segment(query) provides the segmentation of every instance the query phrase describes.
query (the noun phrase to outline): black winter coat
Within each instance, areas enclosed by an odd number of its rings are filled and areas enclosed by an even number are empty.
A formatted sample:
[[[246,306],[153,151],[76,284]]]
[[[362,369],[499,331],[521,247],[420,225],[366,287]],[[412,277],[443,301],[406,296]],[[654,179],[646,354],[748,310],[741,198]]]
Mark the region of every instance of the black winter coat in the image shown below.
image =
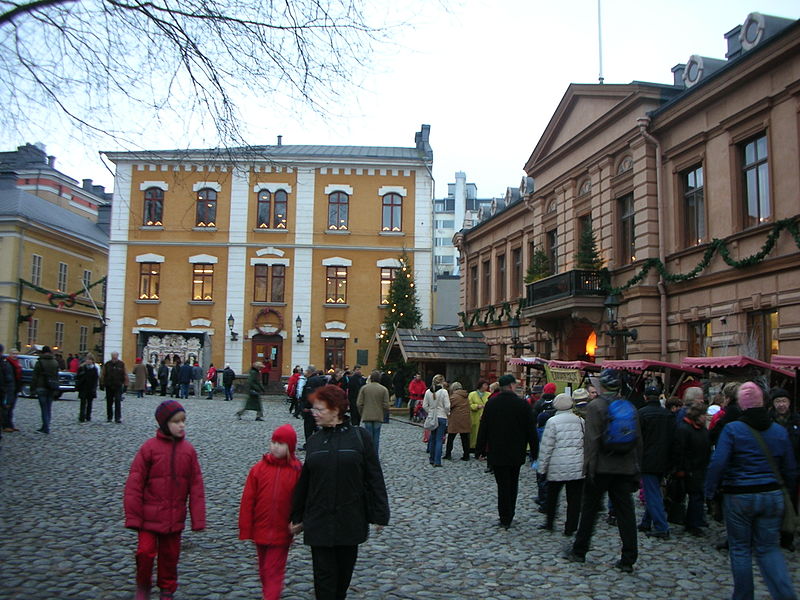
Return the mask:
[[[227,366],[222,372],[222,378],[223,386],[227,387],[233,385],[235,378],[235,373],[233,369]]]
[[[315,375],[309,378],[308,378],[302,392],[302,400],[301,407],[308,410],[311,406],[309,399],[310,395],[319,387],[326,385],[327,381],[325,377],[321,375]]]
[[[677,425],[673,447],[673,463],[676,472],[684,472],[687,492],[702,492],[709,462],[711,455],[711,444],[708,430],[703,426],[696,428],[691,424],[683,420]]]
[[[524,464],[529,445],[532,457],[538,456],[538,438],[533,411],[528,403],[512,392],[504,391],[491,398],[485,405],[477,437],[476,448],[477,455],[486,455],[490,465],[513,466]]]
[[[76,388],[80,398],[95,398],[97,395],[97,388],[99,380],[99,371],[95,364],[90,365],[86,364],[82,364],[79,368],[76,375]]]
[[[162,386],[166,386],[169,380],[169,376],[170,372],[169,368],[166,364],[162,363],[158,370],[158,378],[159,382]]]
[[[651,401],[638,410],[643,449],[641,467],[641,473],[650,474],[663,474],[669,471],[676,424],[674,415],[667,409],[662,407],[658,401]]]
[[[291,521],[304,525],[304,541],[305,545],[330,547],[339,545],[352,546],[364,542],[368,535],[368,523],[388,525],[390,515],[388,499],[381,467],[371,437],[347,421],[333,427],[325,427],[312,435],[306,446],[306,459],[293,496]]]

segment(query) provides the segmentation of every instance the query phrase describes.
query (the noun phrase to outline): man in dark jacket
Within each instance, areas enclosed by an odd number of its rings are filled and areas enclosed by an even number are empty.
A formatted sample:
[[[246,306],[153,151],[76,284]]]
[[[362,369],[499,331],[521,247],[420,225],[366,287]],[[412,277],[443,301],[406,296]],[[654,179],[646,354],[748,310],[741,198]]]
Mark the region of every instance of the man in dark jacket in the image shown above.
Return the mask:
[[[607,492],[615,510],[619,532],[622,542],[622,557],[614,566],[625,572],[631,572],[638,555],[638,545],[635,513],[632,494],[638,487],[642,450],[641,434],[637,417],[636,422],[636,441],[632,449],[625,452],[613,452],[605,447],[603,440],[608,418],[609,406],[612,401],[620,400],[621,381],[618,372],[605,368],[599,379],[603,393],[589,403],[586,411],[584,446],[584,462],[586,475],[581,517],[575,541],[564,557],[573,562],[585,562],[585,556],[589,549],[596,519],[601,506],[603,495]]]
[[[233,394],[232,389],[236,374],[234,370],[231,368],[230,364],[226,364],[223,370],[222,375],[222,382],[225,393],[225,400],[229,401],[233,400]]]
[[[643,450],[641,469],[641,477],[645,502],[645,510],[638,530],[647,532],[648,537],[663,539],[669,538],[669,529],[661,489],[661,481],[670,468],[671,456],[676,424],[674,415],[660,404],[659,397],[661,390],[657,385],[647,385],[644,391],[645,405],[638,410]]]
[[[83,364],[79,366],[76,376],[76,387],[79,398],[79,422],[90,422],[91,418],[93,401],[96,397],[99,378],[99,372],[92,354],[88,354]]]
[[[10,432],[14,431],[7,416],[8,412],[13,410],[12,399],[15,395],[15,378],[14,369],[12,365],[4,355],[4,347],[0,343],[0,422],[2,422],[2,427],[3,431]]]
[[[7,392],[4,400],[5,404],[5,408],[3,416],[3,431],[8,432],[18,432],[19,430],[14,424],[13,414],[17,398],[22,386],[22,369],[18,359],[18,352],[15,348],[11,348],[6,359],[13,372],[14,380],[13,389],[9,396]]]
[[[796,462],[800,464],[800,414],[793,410],[789,393],[783,388],[773,388],[770,393],[771,408],[769,413],[773,421],[786,429]],[[794,552],[795,548],[792,534],[781,532],[781,546]],[[798,487],[796,486],[789,492],[796,510],[798,507]]]
[[[488,464],[493,469],[498,489],[498,503],[499,525],[506,529],[510,528],[515,512],[520,468],[525,462],[526,453],[529,447],[532,461],[538,456],[538,439],[533,414],[529,404],[514,393],[513,388],[516,380],[513,375],[507,374],[499,378],[499,393],[488,401],[484,409],[476,444],[476,455],[487,456]]]
[[[178,371],[178,381],[180,390],[179,394],[179,398],[184,399],[188,399],[189,393],[189,388],[191,384],[193,375],[193,367],[188,360],[182,364]]]
[[[171,368],[169,378],[170,376],[171,394],[169,394],[173,397],[180,397],[180,372],[181,362],[176,356],[173,360]]]
[[[40,429],[35,431],[46,434],[50,432],[52,404],[55,395],[59,389],[59,369],[58,364],[51,351],[50,346],[44,346],[38,359],[34,366],[30,385],[37,395],[39,402],[41,411],[42,425]]]
[[[357,400],[360,390],[366,383],[366,381],[361,372],[361,365],[355,365],[353,372],[348,378],[347,390],[350,409],[350,420],[353,425],[357,426],[361,423],[360,414],[357,407]]]
[[[309,399],[311,394],[318,388],[327,384],[327,381],[322,371],[318,371],[314,365],[309,365],[306,374],[306,382],[302,389],[302,394],[300,403],[303,416],[305,441],[307,445],[308,440],[313,434],[316,428],[316,424],[313,416],[311,412],[311,403]],[[305,450],[306,446],[305,444],[299,449]]]
[[[128,376],[124,362],[119,359],[119,352],[111,352],[111,359],[104,364],[100,376],[100,389],[106,391],[107,422],[111,422],[113,416],[115,423],[121,423],[121,403],[123,388],[128,385]]]
[[[162,396],[166,396],[168,386],[170,377],[170,368],[167,364],[166,360],[162,360],[158,370],[158,381],[161,389],[159,394]]]

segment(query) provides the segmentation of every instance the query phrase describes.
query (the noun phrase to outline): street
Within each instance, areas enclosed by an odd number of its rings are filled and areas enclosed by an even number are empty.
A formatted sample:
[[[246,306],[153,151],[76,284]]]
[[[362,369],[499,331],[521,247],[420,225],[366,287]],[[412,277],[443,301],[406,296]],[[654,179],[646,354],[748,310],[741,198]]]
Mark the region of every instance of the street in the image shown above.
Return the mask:
[[[609,568],[618,557],[619,540],[616,531],[600,520],[586,564],[570,564],[559,556],[567,540],[559,534],[564,522],[559,518],[554,534],[536,530],[543,519],[534,505],[535,477],[528,464],[523,469],[515,522],[508,532],[496,526],[495,483],[479,461],[461,462],[460,440],[456,440],[453,458],[441,469],[429,468],[419,427],[394,419],[381,432],[381,455],[392,512],[390,525],[361,546],[349,597],[359,599],[484,599],[533,598],[608,599],[727,598],[732,590],[727,555],[712,548],[723,532],[715,522],[705,539],[691,538],[674,525],[672,538],[665,541],[639,537],[640,556],[632,576]],[[135,533],[123,527],[122,492],[130,464],[138,447],[155,432],[154,410],[162,397],[128,398],[123,402],[123,424],[106,423],[104,400],[95,403],[92,423],[78,424],[78,403],[72,394],[54,404],[51,435],[33,432],[40,425],[38,402],[20,397],[15,414],[20,433],[4,434],[0,454],[0,598],[9,600],[126,599],[133,598]],[[260,599],[255,550],[250,542],[238,541],[237,521],[240,495],[247,472],[266,450],[273,428],[289,421],[302,437],[302,422],[289,417],[287,405],[277,396],[265,401],[265,422],[255,422],[252,411],[238,422],[233,414],[241,402],[195,399],[183,402],[187,410],[187,437],[197,448],[205,480],[208,529],[198,533],[184,532],[177,600]],[[313,599],[310,551],[298,539],[290,551],[284,599]],[[796,555],[787,554],[795,585],[800,587],[800,562]],[[769,598],[756,570],[756,599]]]

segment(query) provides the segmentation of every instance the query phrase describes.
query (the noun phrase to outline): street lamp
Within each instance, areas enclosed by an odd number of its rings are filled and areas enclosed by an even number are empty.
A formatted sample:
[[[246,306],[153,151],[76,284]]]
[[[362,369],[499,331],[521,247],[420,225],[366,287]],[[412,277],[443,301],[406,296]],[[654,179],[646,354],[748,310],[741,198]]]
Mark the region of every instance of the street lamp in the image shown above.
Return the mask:
[[[233,315],[230,313],[227,322],[230,332],[230,337],[231,341],[238,341],[238,333],[234,331],[235,319]]]
[[[638,337],[638,333],[637,329],[619,329],[618,318],[618,309],[621,304],[618,294],[611,294],[603,301],[607,311],[609,329],[605,333],[613,338],[618,336],[625,337],[629,337],[635,342]]]
[[[520,324],[519,320],[516,316],[511,319],[509,323],[509,327],[511,335],[512,347],[514,354],[516,357],[520,346],[520,337],[519,339]]]
[[[303,343],[304,341],[304,337],[302,333],[301,332],[302,324],[302,320],[300,316],[298,315],[295,321],[297,335],[296,339],[297,343]]]
[[[18,314],[18,323],[29,322],[37,309],[36,305],[30,304],[25,307],[27,313],[26,315]]]

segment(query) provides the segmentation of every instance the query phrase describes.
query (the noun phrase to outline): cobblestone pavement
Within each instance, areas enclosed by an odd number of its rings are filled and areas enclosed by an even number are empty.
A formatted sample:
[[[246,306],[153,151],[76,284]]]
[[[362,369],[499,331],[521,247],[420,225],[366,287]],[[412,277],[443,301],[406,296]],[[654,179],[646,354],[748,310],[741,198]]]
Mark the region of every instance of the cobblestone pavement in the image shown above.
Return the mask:
[[[534,505],[535,477],[527,465],[522,473],[516,519],[509,532],[496,527],[495,484],[480,462],[445,461],[445,469],[429,468],[419,428],[395,419],[381,430],[381,451],[392,511],[391,525],[362,545],[349,597],[357,599],[487,599],[532,598],[607,599],[728,598],[731,590],[727,556],[713,549],[713,543],[721,534],[721,527],[714,523],[709,537],[699,541],[676,530],[669,541],[640,538],[640,559],[632,576],[609,568],[619,555],[619,537],[601,520],[586,564],[571,564],[559,557],[567,539],[556,533],[542,533],[535,528],[542,520]],[[23,432],[3,435],[0,463],[0,598],[38,600],[96,599],[109,600],[133,598],[135,533],[123,528],[122,490],[134,452],[155,430],[153,414],[160,397],[128,398],[123,404],[123,424],[106,424],[104,402],[97,403],[94,422],[79,425],[77,400],[55,402],[51,435],[38,434],[38,403],[32,399],[19,399],[16,422]],[[261,596],[252,544],[237,540],[238,503],[247,471],[266,449],[270,433],[277,425],[290,421],[302,436],[301,421],[289,418],[286,406],[278,397],[265,402],[265,422],[254,422],[252,412],[240,422],[233,415],[240,402],[186,400],[188,437],[197,448],[206,483],[208,530],[184,533],[177,600],[257,599]],[[299,542],[290,551],[284,599],[313,599],[310,551]],[[796,586],[800,587],[800,560],[787,553]],[[769,598],[757,574],[757,599]],[[456,440],[455,458],[461,457],[460,440]]]

